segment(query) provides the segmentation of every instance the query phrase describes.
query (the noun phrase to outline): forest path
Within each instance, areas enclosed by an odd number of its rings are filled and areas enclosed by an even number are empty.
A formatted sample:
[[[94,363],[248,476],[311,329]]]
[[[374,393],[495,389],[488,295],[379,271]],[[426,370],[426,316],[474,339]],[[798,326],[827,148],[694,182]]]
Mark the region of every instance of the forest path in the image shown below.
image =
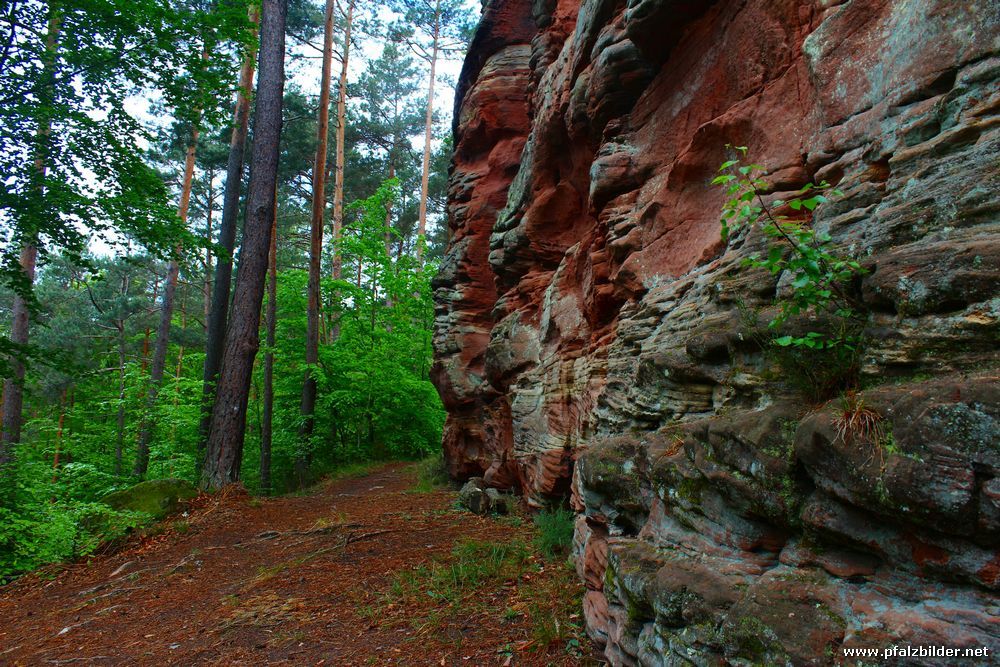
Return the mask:
[[[175,517],[164,534],[137,542],[117,553],[55,570],[53,579],[34,573],[0,591],[0,665],[248,665],[271,664],[312,665],[523,665],[580,664],[576,639],[566,633],[581,591],[565,566],[530,556],[518,572],[506,580],[482,581],[448,605],[423,595],[419,585],[401,590],[398,576],[426,564],[453,559],[452,548],[467,538],[497,543],[530,542],[535,529],[529,521],[478,517],[453,510],[454,491],[412,492],[416,477],[412,466],[392,463],[364,476],[322,483],[306,495],[259,500],[242,493],[200,498],[187,517]],[[564,613],[551,644],[538,625]],[[570,602],[546,610],[559,597]]]

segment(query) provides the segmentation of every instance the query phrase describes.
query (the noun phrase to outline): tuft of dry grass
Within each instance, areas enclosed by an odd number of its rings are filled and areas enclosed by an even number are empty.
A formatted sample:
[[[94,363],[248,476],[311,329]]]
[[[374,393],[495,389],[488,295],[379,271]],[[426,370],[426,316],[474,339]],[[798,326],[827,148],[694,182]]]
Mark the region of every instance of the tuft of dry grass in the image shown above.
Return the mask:
[[[841,409],[835,421],[837,428],[837,436],[839,440],[846,444],[855,442],[869,444],[878,448],[885,438],[884,418],[877,412],[865,406],[863,397],[852,391],[846,393],[841,400]]]

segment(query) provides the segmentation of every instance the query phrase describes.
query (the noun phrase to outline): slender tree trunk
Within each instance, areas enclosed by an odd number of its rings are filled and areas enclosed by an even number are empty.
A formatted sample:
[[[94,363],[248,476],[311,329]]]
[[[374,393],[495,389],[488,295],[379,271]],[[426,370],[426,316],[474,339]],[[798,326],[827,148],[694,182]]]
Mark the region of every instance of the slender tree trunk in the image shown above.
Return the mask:
[[[169,264],[164,286],[164,291],[159,323],[150,374],[150,382],[147,395],[145,413],[140,428],[140,435],[133,475],[143,478],[147,471],[149,459],[149,447],[154,426],[153,412],[165,369],[175,294],[179,277],[178,249]],[[195,162],[196,149],[199,133],[197,126],[192,129],[190,143],[187,150],[178,216],[186,224],[188,214]]]
[[[260,480],[260,493],[267,496],[271,491],[271,460],[273,417],[273,382],[274,354],[277,306],[276,301],[277,292],[276,283],[277,279],[276,260],[277,232],[276,216],[272,228],[268,267],[268,297],[266,315],[266,342],[267,350],[264,361],[264,373],[263,408],[261,431],[259,476]]]
[[[392,223],[392,218],[393,202],[391,196],[385,203],[386,213],[384,227],[384,243],[387,257],[391,257]],[[394,157],[390,157],[388,177],[390,180],[395,178],[395,170]]]
[[[227,331],[207,444],[207,454],[202,476],[202,486],[212,491],[240,479],[239,469],[246,426],[246,415],[253,364],[259,345],[259,325],[274,214],[274,207],[282,116],[282,98],[284,86],[284,37],[287,0],[263,0],[262,7],[259,68],[250,181],[240,263],[233,295],[232,314]]]
[[[206,246],[204,266],[203,299],[203,325],[207,334],[208,323],[211,313],[211,301],[212,269],[213,255],[211,250],[213,213],[214,209],[214,170],[208,170],[208,189],[206,213],[205,240]]]
[[[305,354],[306,367],[300,403],[300,409],[303,420],[298,433],[302,441],[300,450],[295,459],[295,468],[300,486],[304,485],[308,472],[308,466],[310,442],[314,427],[314,415],[317,391],[316,366],[318,362],[322,241],[326,198],[325,185],[333,41],[333,32],[335,0],[326,0],[323,57],[317,129],[317,146],[313,169],[313,179],[308,287],[307,324]]]
[[[124,321],[119,321],[118,328],[119,383],[119,402],[117,411],[116,428],[115,466],[114,473],[116,477],[121,476],[123,467],[122,460],[124,447],[125,427],[126,377],[125,373],[126,361],[126,342]]]
[[[11,377],[5,380],[3,390],[3,407],[0,427],[0,481],[7,477],[7,469],[13,458],[13,446],[20,442],[22,422],[23,400],[23,384],[25,376],[25,368],[19,351],[11,356]],[[54,93],[55,80],[56,52],[61,24],[61,15],[57,9],[51,9],[47,30],[41,103],[49,102]],[[38,252],[38,236],[34,222],[29,221],[22,240],[19,262],[24,287],[30,291],[34,282]],[[37,128],[34,167],[37,183],[34,187],[40,200],[46,196],[44,182],[47,171],[48,146],[51,124],[48,119],[41,119]],[[13,297],[11,318],[10,339],[15,346],[26,346],[29,341],[29,304],[25,294],[18,290]]]
[[[60,395],[59,414],[53,460],[52,472],[52,476],[51,480],[53,484],[56,482],[60,458],[60,453],[63,436],[63,432],[66,409],[66,395],[67,391],[65,388]]]
[[[211,424],[215,384],[220,368],[226,333],[232,277],[233,257],[240,204],[240,197],[249,121],[250,95],[252,88],[255,65],[255,53],[251,52],[246,55],[241,67],[230,146],[223,199],[222,218],[219,231],[219,244],[224,252],[217,257],[212,292],[211,306],[206,335],[206,353],[203,376],[202,418],[199,427],[199,451],[196,461],[201,466]],[[255,2],[250,4],[249,17],[254,24],[258,24],[259,17]]]
[[[440,20],[440,0],[436,0],[435,9],[435,23],[433,33],[433,43],[430,64],[430,72],[426,113],[423,159],[421,183],[421,198],[419,204],[419,214],[417,248],[418,265],[422,259],[426,233],[427,204],[429,189],[429,181],[431,146],[433,122],[434,88],[436,73],[436,64],[439,48]]]
[[[173,399],[172,403],[175,413],[179,402],[181,380],[183,376],[183,361],[185,349],[183,345],[180,345],[178,350],[176,367],[175,372],[175,382]],[[180,300],[181,308],[181,330],[186,329],[186,314],[184,308],[183,296]],[[176,431],[177,421],[172,419],[171,426],[171,443],[176,445]]]
[[[332,276],[335,280],[340,279],[342,270],[342,260],[339,249],[339,242],[342,231],[343,214],[345,148],[346,104],[348,69],[354,6],[356,0],[349,0],[345,22],[344,43],[342,49],[341,69],[338,84],[337,115],[335,180],[333,203],[332,236],[333,255],[332,268]]]

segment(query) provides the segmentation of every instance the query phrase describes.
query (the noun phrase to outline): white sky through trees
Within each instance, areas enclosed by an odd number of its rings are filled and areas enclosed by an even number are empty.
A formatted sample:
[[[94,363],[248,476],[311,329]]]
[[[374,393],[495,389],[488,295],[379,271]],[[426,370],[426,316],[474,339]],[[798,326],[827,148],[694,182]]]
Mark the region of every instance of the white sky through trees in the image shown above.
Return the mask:
[[[286,91],[296,87],[309,98],[318,97],[322,58],[322,31],[320,30],[313,42],[318,49],[302,44],[293,39],[286,40]],[[442,58],[437,65],[435,109],[441,120],[435,129],[437,133],[450,131],[456,83],[462,67],[462,58]],[[385,40],[356,30],[349,62],[349,84],[357,82],[370,63],[381,55]],[[152,131],[167,127],[174,121],[173,116],[156,109],[160,101],[158,91],[146,91],[130,98],[127,104],[127,110]],[[117,252],[116,247],[103,239],[92,237],[90,243],[91,252],[98,256],[110,256]],[[419,96],[426,96],[426,78],[429,73],[427,64],[417,58],[422,78],[422,90]],[[385,25],[394,19],[393,12],[383,6],[378,9],[378,17]],[[470,12],[475,18],[479,16],[481,4],[478,0],[465,0]],[[423,149],[423,133],[410,137],[414,150],[418,151]],[[339,31],[335,36],[335,63],[339,61],[338,56],[343,36]],[[220,189],[226,180],[223,169],[215,179]],[[429,232],[440,221],[429,215]],[[335,119],[331,119],[331,134],[335,133]],[[440,139],[434,139],[433,148],[439,148]],[[143,148],[149,148],[148,141],[141,141]],[[322,13],[322,3],[314,3]],[[348,108],[353,100],[348,96]]]

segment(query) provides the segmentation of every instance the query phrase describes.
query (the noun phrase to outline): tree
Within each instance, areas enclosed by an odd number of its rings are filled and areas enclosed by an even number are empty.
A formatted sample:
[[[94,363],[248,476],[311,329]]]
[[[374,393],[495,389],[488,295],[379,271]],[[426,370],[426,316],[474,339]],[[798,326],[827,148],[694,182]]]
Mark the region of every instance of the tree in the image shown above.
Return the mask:
[[[414,98],[419,89],[418,73],[412,57],[408,56],[398,42],[390,42],[385,45],[379,58],[372,62],[359,81],[359,114],[355,122],[361,143],[373,153],[382,156],[382,163],[375,173],[380,180],[397,178],[403,185],[394,190],[397,200],[406,195],[409,172],[416,168],[415,155],[410,145],[410,137],[419,132],[422,126],[422,115]],[[392,211],[400,208],[398,203],[389,202],[385,226],[391,226]]]
[[[265,325],[266,333],[266,350],[264,364],[264,390],[262,412],[259,473],[260,481],[259,487],[262,494],[268,494],[271,490],[271,465],[273,434],[274,390],[274,355],[277,314],[277,207],[272,228],[268,264],[267,304]]]
[[[174,299],[180,272],[179,257],[180,247],[169,261],[162,299],[160,321],[158,327],[150,375],[150,381],[147,396],[147,411],[141,427],[133,475],[141,478],[146,475],[149,459],[149,446],[153,430],[152,414],[164,373],[174,306]],[[178,213],[178,217],[182,223],[186,225],[194,173],[196,149],[199,133],[197,123],[191,128],[190,141],[185,152],[185,161]]]
[[[6,401],[3,440],[7,445],[20,439],[23,362],[32,352],[28,339],[28,314],[35,306],[31,291],[35,270],[56,252],[83,264],[89,239],[99,237],[117,248],[135,241],[161,256],[189,240],[183,226],[167,205],[167,191],[158,174],[144,160],[140,144],[146,133],[125,107],[132,92],[157,87],[170,102],[183,95],[173,79],[190,64],[180,44],[187,44],[207,32],[242,40],[241,26],[228,20],[226,11],[216,13],[144,0],[67,3],[55,0],[46,3],[19,3],[17,12],[0,15],[3,49],[0,60],[0,173],[5,173],[5,186],[0,196],[0,216],[11,231],[11,243],[0,252],[0,281],[13,288],[19,301],[11,340],[2,342],[13,372],[7,372],[10,400]],[[216,92],[220,69],[212,67],[197,76]]]
[[[316,152],[312,176],[312,201],[310,230],[307,329],[305,352],[306,369],[302,390],[300,407],[303,420],[298,434],[303,439],[302,450],[296,460],[296,466],[301,485],[304,481],[308,462],[309,441],[313,432],[316,391],[315,365],[318,361],[319,347],[320,291],[322,243],[326,202],[326,190],[325,186],[332,59],[335,0],[327,0],[324,24],[323,58],[318,111]]]
[[[228,314],[237,223],[239,213],[245,152],[249,121],[250,93],[253,82],[256,48],[250,48],[244,54],[240,71],[226,173],[222,218],[219,233],[219,246],[221,251],[216,263],[210,310],[206,333],[206,352],[203,376],[203,404],[199,443],[204,448],[211,422],[211,410],[215,383],[221,362]],[[256,27],[259,23],[259,14],[255,3],[251,3],[248,14],[250,22]]]
[[[345,18],[344,37],[341,56],[341,70],[338,82],[335,181],[333,200],[332,239],[333,251],[332,276],[335,280],[341,278],[341,259],[338,247],[343,221],[345,146],[347,83],[352,28],[354,15],[355,0],[348,0],[348,6]]]
[[[37,260],[39,235],[34,218],[40,213],[32,211],[27,217],[27,232],[20,241],[21,248],[19,260],[20,274],[16,286],[12,311],[11,344],[22,349],[29,343],[29,292],[34,280]],[[22,359],[15,354],[11,362],[12,371],[9,378],[4,384],[2,426],[0,437],[0,475],[6,476],[6,468],[10,462],[12,445],[20,441],[25,367]],[[56,8],[50,7],[45,42],[45,50],[42,57],[42,74],[38,92],[40,105],[52,105],[56,73],[56,48],[62,20],[61,12]],[[32,151],[34,158],[31,188],[41,201],[47,193],[45,184],[50,146],[51,121],[47,116],[43,106],[39,111],[35,133],[36,141]]]
[[[405,13],[406,22],[413,27],[417,34],[417,38],[408,40],[413,51],[429,65],[424,132],[424,142],[419,210],[417,256],[419,260],[422,256],[425,236],[434,120],[434,95],[438,60],[442,57],[451,57],[463,51],[470,37],[473,26],[472,18],[468,6],[461,0],[398,0]]]
[[[274,214],[284,81],[284,32],[287,0],[263,0],[261,11],[260,53],[250,179],[247,198],[247,213],[230,318],[213,409],[202,481],[203,488],[213,490],[239,480],[246,423],[246,414],[253,363],[258,349],[260,316]]]

